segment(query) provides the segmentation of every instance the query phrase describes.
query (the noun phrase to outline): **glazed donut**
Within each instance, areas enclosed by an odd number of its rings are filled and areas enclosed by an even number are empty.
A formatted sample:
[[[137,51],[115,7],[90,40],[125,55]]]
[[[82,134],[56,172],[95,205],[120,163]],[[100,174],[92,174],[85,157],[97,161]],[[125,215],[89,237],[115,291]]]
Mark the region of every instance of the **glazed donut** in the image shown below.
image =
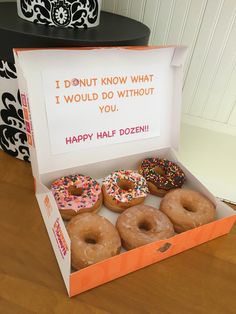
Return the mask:
[[[204,196],[198,192],[192,190],[184,189],[176,189],[166,194],[162,200],[160,204],[160,210],[168,216],[172,222],[174,226],[175,231],[179,233],[202,225],[211,222],[215,219],[216,211],[214,204]]]
[[[117,220],[116,225],[121,238],[123,247],[127,250],[133,249],[146,244],[163,239],[169,238],[174,235],[174,231],[173,226],[171,222],[168,217],[159,210],[150,206],[144,205],[138,205],[129,208],[120,215]]]
[[[51,190],[53,194],[57,204],[59,210],[61,214],[63,219],[67,220],[71,218],[79,213],[86,212],[97,212],[100,208],[102,204],[102,193],[101,188],[98,182],[88,176],[80,175],[68,175],[60,178],[54,181],[51,185]]]
[[[72,267],[77,270],[88,266],[113,256],[119,254],[121,246],[121,241],[118,232],[111,222],[105,218],[96,214],[90,213],[83,213],[76,216],[70,220],[66,227],[71,241],[71,253]]]
[[[141,164],[139,167],[139,172],[147,181],[150,193],[161,197],[165,195],[169,190],[182,187],[185,180],[185,175],[181,168],[175,163],[166,159],[158,158],[147,158],[141,162]]]
[[[132,206],[139,204],[143,202],[148,193],[148,187],[145,179],[138,173],[131,170],[119,170],[121,171],[116,171],[112,173],[104,179],[102,187],[103,195],[104,199],[104,203],[106,207],[115,212],[122,212],[126,209]]]

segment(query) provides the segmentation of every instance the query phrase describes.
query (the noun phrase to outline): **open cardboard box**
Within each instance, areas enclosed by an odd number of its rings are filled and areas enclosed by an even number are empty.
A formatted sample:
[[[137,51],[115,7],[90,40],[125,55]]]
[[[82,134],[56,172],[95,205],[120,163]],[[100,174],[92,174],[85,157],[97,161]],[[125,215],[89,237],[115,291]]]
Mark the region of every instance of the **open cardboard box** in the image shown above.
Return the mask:
[[[115,47],[113,48],[73,49],[15,49],[14,54],[17,68],[28,141],[30,148],[32,169],[36,188],[36,195],[47,230],[69,295],[72,296],[151,264],[159,261],[229,232],[236,218],[234,211],[216,198],[177,160],[174,151],[178,144],[180,122],[182,83],[182,69],[187,48],[181,47]],[[159,241],[128,251],[122,250],[121,254],[77,271],[71,270],[70,240],[53,196],[49,189],[51,182],[61,176],[79,173],[91,176],[99,181],[113,171],[119,169],[136,169],[142,159],[155,156],[163,157],[178,163],[185,172],[186,176],[185,187],[201,192],[215,204],[217,209],[217,219],[213,222],[174,236],[166,240]],[[115,224],[118,214],[112,212],[103,206],[99,213]],[[161,199],[150,194],[144,202],[158,208]],[[110,104],[116,105],[117,111],[101,111],[100,106],[111,108]],[[83,101],[80,93],[89,94],[91,98]],[[127,90],[125,98],[117,93],[122,90]],[[85,86],[81,86],[81,78],[93,79],[84,82]],[[78,93],[77,100],[65,101]],[[75,138],[67,134],[81,134]],[[109,77],[114,79],[110,81],[102,80]],[[133,88],[137,92],[128,92]],[[112,97],[107,96],[112,91]]]

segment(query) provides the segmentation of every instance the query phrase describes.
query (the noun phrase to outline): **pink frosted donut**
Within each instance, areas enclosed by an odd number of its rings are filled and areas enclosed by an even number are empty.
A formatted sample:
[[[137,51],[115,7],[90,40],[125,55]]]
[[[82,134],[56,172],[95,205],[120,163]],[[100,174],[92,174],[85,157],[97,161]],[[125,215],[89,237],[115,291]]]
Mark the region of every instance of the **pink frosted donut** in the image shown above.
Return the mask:
[[[54,181],[51,185],[51,190],[53,194],[57,204],[59,210],[63,218],[67,220],[71,218],[79,213],[86,212],[97,212],[100,208],[102,204],[102,192],[99,183],[95,180],[88,176],[80,175],[70,175],[68,176],[62,177]]]

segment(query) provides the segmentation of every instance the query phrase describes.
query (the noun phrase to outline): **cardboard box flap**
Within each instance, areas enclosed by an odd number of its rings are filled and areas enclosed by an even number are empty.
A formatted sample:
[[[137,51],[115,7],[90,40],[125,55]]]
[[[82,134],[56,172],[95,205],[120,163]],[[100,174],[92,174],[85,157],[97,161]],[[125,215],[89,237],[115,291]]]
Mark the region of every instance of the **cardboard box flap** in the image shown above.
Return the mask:
[[[33,138],[32,144],[39,174],[120,157],[166,147],[172,147],[177,148],[179,137],[182,85],[182,69],[186,52],[186,47],[115,47],[111,48],[36,49],[32,50],[16,49],[14,53],[18,72],[20,85],[25,81],[25,86],[20,86],[23,99],[29,107],[30,119],[28,131]]]

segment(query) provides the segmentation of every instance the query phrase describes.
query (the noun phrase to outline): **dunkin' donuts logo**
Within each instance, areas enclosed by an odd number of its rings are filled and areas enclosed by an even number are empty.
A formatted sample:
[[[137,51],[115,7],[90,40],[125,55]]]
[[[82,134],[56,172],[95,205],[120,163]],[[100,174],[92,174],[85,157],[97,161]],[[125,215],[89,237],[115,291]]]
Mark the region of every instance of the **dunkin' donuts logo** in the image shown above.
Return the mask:
[[[68,250],[68,247],[63,234],[60,224],[59,218],[57,218],[54,224],[53,228],[53,232],[55,236],[60,252],[63,258],[65,257]]]
[[[34,146],[33,137],[33,133],[31,120],[29,108],[29,104],[27,95],[22,93],[21,96],[21,100],[23,111],[24,120],[26,133],[28,145],[33,146]]]

